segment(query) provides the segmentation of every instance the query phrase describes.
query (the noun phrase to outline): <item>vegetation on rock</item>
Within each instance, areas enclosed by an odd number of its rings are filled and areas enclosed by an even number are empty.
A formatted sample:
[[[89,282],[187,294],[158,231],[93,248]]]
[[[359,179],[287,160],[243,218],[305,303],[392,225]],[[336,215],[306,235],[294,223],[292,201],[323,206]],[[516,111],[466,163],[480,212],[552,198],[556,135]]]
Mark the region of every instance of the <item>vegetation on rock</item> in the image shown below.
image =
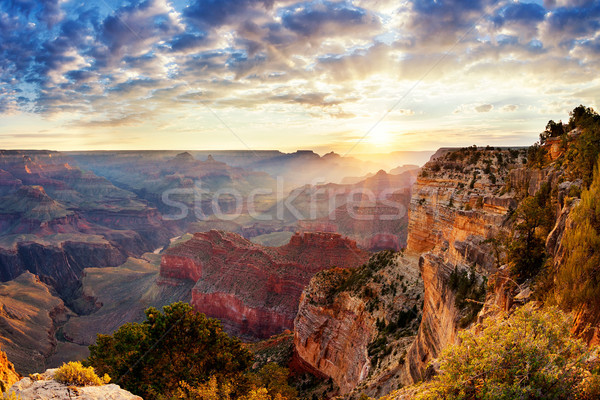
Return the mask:
[[[54,379],[59,382],[69,385],[82,386],[99,386],[110,382],[110,378],[108,374],[104,374],[102,378],[97,375],[92,366],[84,367],[81,362],[69,362],[64,364],[58,368],[54,375]]]
[[[554,225],[555,219],[550,196],[551,186],[545,182],[535,196],[529,196],[523,199],[513,215],[515,222],[512,238],[507,247],[507,254],[511,269],[511,275],[519,282],[535,277],[541,269],[546,259],[545,241],[548,234]]]
[[[441,373],[430,382],[423,385],[416,399],[566,399],[597,399],[600,394],[600,377],[597,373],[598,362],[591,359],[595,351],[570,335],[571,319],[556,308],[536,309],[528,304],[509,317],[502,315],[486,319],[482,325],[460,334],[461,343],[447,348],[439,359]]]
[[[455,306],[461,310],[464,315],[458,324],[463,328],[468,326],[474,320],[481,309],[485,298],[487,282],[485,278],[478,277],[474,269],[469,270],[465,269],[459,270],[456,266],[450,275],[449,283],[450,287],[455,293]]]
[[[265,389],[268,397],[261,397],[266,400],[273,398],[295,399],[295,392],[287,384],[287,371],[272,364],[265,365],[260,371],[251,373],[250,369],[253,357],[237,338],[230,337],[222,330],[220,322],[194,311],[190,305],[183,303],[175,303],[164,307],[162,312],[153,307],[146,310],[146,320],[141,323],[131,323],[124,325],[112,335],[98,335],[96,344],[91,346],[88,363],[101,373],[107,373],[115,377],[116,383],[147,400],[160,399],[194,399],[201,398],[224,399],[250,399],[253,391],[263,394]]]
[[[600,297],[600,160],[596,168],[590,188],[584,191],[581,196],[581,201],[572,213],[573,228],[566,230],[564,239],[565,251],[564,261],[557,272],[556,281],[556,293],[562,306],[567,309],[576,309],[582,306],[589,307],[597,310],[600,306],[597,301]]]

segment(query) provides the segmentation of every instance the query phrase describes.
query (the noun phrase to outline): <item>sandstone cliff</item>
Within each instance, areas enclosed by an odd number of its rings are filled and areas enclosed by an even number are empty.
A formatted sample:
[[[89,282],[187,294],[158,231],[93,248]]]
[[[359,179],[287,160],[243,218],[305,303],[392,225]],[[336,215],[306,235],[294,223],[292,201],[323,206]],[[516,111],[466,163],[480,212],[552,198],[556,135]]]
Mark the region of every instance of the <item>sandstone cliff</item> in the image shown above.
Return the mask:
[[[507,214],[518,205],[514,189],[507,191],[505,186],[510,178],[509,171],[522,163],[526,154],[521,150],[499,149],[480,149],[472,148],[442,152],[434,159],[424,166],[413,191],[410,209],[408,249],[422,253],[420,265],[425,287],[425,300],[421,325],[416,340],[409,349],[401,379],[403,384],[411,384],[424,378],[428,364],[437,357],[445,346],[455,342],[458,330],[472,322],[474,309],[466,303],[459,307],[456,297],[456,288],[452,288],[450,280],[453,271],[461,271],[465,274],[475,274],[471,284],[477,289],[484,277],[488,277],[495,273],[500,261],[492,246],[488,242],[507,230]]]
[[[353,396],[363,392],[372,395],[386,393],[400,383],[404,385],[424,379],[428,365],[447,344],[454,343],[458,330],[467,326],[474,321],[485,297],[485,280],[497,270],[500,260],[490,240],[502,234],[507,228],[507,216],[517,204],[517,189],[505,189],[510,179],[509,171],[522,165],[526,156],[525,150],[470,148],[463,149],[443,149],[424,166],[413,188],[409,211],[408,255],[402,262],[416,274],[421,273],[424,289],[422,316],[417,336],[397,349],[403,351],[392,358],[395,364],[393,368],[380,367],[372,368],[373,361],[379,362],[378,355],[364,351],[365,344],[376,342],[373,321],[377,319],[376,312],[364,309],[364,304],[342,293],[331,305],[316,307],[306,300],[317,282],[312,283],[303,297],[295,327],[297,353],[310,367],[327,376],[331,376],[340,387],[340,393]],[[345,351],[351,363],[342,362],[340,354]]]
[[[308,371],[331,378],[338,389],[340,395],[357,395],[364,391],[373,397],[397,388],[399,368],[407,348],[412,341],[420,320],[423,290],[417,269],[415,255],[404,255],[382,252],[372,257],[367,264],[352,271],[345,269],[332,269],[317,274],[302,294],[299,311],[294,323],[294,336],[295,356]]]
[[[267,337],[292,328],[302,290],[315,273],[329,267],[339,265],[352,267],[364,263],[368,258],[368,253],[357,248],[356,243],[337,234],[309,233],[294,235],[287,245],[275,248],[264,247],[250,242],[237,234],[215,231],[194,234],[193,238],[166,250],[162,258],[160,272],[162,285],[178,285],[181,280],[195,282],[192,292],[191,303],[197,311],[222,320],[224,327],[228,332],[251,339]]]

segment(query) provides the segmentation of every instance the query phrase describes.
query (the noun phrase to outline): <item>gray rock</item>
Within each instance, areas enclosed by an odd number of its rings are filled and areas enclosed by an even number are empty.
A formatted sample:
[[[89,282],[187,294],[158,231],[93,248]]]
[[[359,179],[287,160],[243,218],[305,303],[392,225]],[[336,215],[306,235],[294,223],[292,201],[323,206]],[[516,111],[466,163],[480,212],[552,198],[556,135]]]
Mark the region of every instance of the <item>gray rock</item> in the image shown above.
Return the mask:
[[[79,387],[66,385],[58,382],[53,379],[56,369],[50,369],[39,375],[40,380],[33,380],[28,377],[22,379],[11,386],[8,392],[14,392],[20,400],[26,400],[74,399],[87,400],[143,400],[142,398],[122,389],[117,384],[110,384],[99,386],[93,386]]]

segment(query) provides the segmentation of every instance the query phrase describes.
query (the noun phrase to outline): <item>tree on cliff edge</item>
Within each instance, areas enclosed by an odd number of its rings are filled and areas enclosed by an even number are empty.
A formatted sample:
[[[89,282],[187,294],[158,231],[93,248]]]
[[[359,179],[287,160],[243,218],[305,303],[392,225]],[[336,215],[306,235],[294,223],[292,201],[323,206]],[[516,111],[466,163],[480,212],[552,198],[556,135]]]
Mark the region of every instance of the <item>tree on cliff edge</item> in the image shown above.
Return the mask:
[[[161,398],[175,392],[184,383],[190,386],[198,386],[207,382],[212,378],[220,382],[239,381],[241,376],[249,367],[252,360],[252,355],[237,338],[230,337],[222,330],[220,322],[194,311],[190,305],[183,303],[176,303],[164,307],[162,312],[155,308],[146,309],[146,320],[141,323],[131,323],[124,325],[112,335],[98,335],[96,344],[91,346],[88,361],[100,375],[107,373],[120,385],[130,391],[148,400]]]

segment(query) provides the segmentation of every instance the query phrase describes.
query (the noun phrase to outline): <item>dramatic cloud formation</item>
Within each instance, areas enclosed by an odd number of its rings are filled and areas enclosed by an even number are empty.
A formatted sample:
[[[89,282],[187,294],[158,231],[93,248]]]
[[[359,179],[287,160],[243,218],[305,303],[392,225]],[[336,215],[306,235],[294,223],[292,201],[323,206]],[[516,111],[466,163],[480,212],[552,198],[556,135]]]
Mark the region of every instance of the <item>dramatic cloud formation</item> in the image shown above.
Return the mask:
[[[600,97],[600,78],[596,70],[600,56],[600,0],[561,1],[359,0],[148,0],[81,2],[70,0],[11,0],[0,4],[0,147],[95,148],[306,148],[365,151],[435,148],[444,145],[497,144],[530,144],[549,118],[564,119],[568,110],[581,103],[597,108]]]

